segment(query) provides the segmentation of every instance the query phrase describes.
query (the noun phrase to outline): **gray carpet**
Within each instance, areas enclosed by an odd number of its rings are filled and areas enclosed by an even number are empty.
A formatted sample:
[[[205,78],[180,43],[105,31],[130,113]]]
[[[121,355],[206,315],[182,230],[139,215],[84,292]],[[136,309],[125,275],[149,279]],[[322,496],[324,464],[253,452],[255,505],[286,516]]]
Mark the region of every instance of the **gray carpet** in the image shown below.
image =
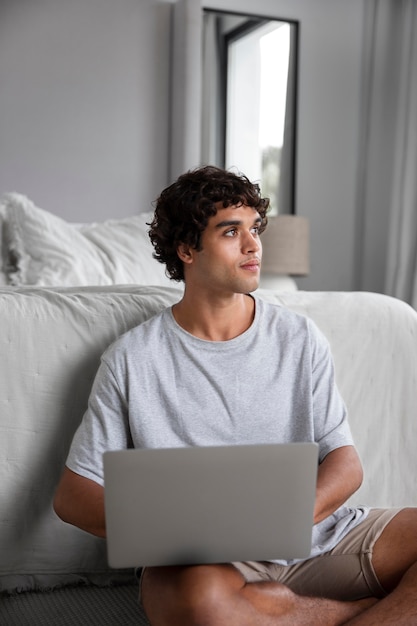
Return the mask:
[[[104,588],[88,586],[82,587],[68,587],[50,592],[29,592],[6,596],[0,596],[0,626],[149,626],[149,623],[140,608],[138,602],[138,589],[137,584],[131,584]]]

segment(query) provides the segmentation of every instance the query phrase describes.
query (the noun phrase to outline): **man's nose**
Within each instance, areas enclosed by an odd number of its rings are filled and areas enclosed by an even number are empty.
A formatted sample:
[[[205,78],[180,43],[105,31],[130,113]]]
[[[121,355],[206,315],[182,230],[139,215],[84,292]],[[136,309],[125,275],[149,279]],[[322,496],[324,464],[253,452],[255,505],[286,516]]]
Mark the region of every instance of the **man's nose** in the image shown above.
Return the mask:
[[[243,243],[243,248],[246,253],[251,252],[256,252],[260,250],[262,245],[258,235],[253,234],[252,232],[248,232],[245,237]]]

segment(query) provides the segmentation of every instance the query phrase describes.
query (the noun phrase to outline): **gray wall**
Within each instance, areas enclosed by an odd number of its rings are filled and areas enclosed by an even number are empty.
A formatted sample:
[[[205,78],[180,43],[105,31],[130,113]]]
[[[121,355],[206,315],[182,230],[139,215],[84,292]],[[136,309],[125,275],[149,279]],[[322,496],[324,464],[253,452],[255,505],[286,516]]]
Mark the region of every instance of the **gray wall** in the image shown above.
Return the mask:
[[[170,5],[145,0],[1,0],[0,9],[0,192],[19,191],[26,194],[38,205],[67,219],[88,221],[133,214],[151,208],[150,204],[167,179],[167,154],[169,81],[169,33]]]
[[[16,190],[28,195],[40,206],[65,218],[77,221],[88,221],[128,215],[151,208],[151,202],[168,181],[170,65],[170,1],[144,0],[2,0],[0,21],[0,192]],[[310,276],[297,281],[301,289],[348,290],[355,288],[356,228],[358,219],[356,207],[361,101],[363,0],[257,0],[256,11],[267,15],[301,20],[300,54],[297,212],[308,217],[311,225],[312,270]],[[204,0],[204,7],[254,11],[253,0]]]

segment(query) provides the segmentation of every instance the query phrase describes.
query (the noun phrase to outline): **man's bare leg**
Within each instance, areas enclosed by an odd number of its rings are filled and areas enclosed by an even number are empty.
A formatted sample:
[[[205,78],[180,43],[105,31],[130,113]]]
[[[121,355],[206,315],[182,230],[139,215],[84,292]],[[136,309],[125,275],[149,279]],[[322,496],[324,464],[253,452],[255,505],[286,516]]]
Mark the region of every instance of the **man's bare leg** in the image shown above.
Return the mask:
[[[346,602],[298,596],[282,584],[272,582],[246,583],[240,572],[230,565],[203,565],[190,567],[154,568],[146,569],[142,581],[142,602],[149,620],[153,626],[273,626],[278,624],[304,626],[336,626],[345,623],[375,603],[374,598],[353,602]]]
[[[352,626],[409,626],[417,623],[417,509],[405,509],[393,518],[379,538],[374,547],[373,564],[377,576],[383,587],[391,593],[364,613],[347,623]]]
[[[279,624],[303,626],[348,624],[352,626],[409,626],[417,622],[417,508],[401,510],[387,526],[375,544],[372,560],[376,574],[382,586],[389,592],[388,596],[379,602],[372,599],[354,602],[343,602],[298,596],[279,583],[246,583],[240,573],[231,566],[203,566],[183,568],[153,568],[146,571],[143,583],[143,603],[153,626],[192,626],[270,626]]]
[[[417,564],[414,564],[408,571],[398,585],[388,596],[381,600],[374,606],[357,617],[347,622],[348,626],[410,626],[417,623]]]

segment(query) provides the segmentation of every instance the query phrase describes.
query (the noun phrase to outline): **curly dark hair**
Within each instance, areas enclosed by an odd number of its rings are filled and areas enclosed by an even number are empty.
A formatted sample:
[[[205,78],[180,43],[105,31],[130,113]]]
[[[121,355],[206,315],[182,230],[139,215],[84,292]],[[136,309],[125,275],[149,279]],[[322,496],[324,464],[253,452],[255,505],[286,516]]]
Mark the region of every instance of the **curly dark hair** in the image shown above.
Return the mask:
[[[215,215],[217,211],[216,203],[221,202],[223,207],[246,205],[257,210],[262,220],[258,233],[263,232],[267,224],[267,211],[269,207],[269,199],[261,197],[259,185],[251,182],[245,175],[235,173],[213,166],[204,166],[181,175],[176,181],[164,190],[156,201],[154,217],[150,225],[149,236],[154,247],[154,258],[166,265],[166,272],[172,280],[180,281],[184,279],[183,264],[177,253],[178,246],[182,243],[201,251],[201,236],[207,226],[209,218]]]

